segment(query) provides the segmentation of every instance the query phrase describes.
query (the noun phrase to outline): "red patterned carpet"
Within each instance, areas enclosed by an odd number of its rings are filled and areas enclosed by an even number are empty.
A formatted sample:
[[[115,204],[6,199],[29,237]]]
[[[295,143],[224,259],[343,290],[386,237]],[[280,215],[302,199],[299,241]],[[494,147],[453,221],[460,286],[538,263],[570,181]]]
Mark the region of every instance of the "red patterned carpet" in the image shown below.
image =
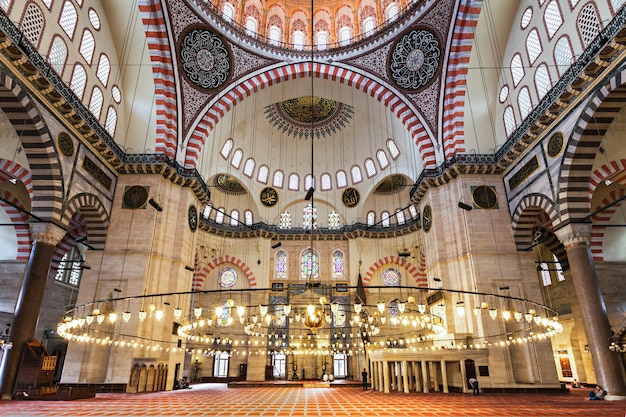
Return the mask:
[[[626,401],[584,401],[588,390],[574,390],[569,394],[482,394],[476,398],[470,394],[414,393],[398,393],[384,394],[373,391],[365,392],[357,388],[270,388],[266,387],[244,388],[229,388],[224,384],[198,384],[192,389],[154,393],[132,394],[98,394],[95,399],[68,401],[12,401],[0,402],[0,416],[219,416],[337,416],[348,417],[365,416],[369,417],[382,416],[521,416],[624,417],[626,413]]]

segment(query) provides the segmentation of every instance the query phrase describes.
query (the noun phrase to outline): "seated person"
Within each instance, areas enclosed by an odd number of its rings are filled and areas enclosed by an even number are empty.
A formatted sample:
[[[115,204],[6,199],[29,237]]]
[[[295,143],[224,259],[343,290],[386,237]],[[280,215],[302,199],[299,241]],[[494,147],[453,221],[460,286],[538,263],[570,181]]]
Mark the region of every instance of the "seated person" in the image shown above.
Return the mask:
[[[588,400],[603,400],[607,392],[603,390],[602,386],[597,385],[595,389],[591,391],[590,391]]]

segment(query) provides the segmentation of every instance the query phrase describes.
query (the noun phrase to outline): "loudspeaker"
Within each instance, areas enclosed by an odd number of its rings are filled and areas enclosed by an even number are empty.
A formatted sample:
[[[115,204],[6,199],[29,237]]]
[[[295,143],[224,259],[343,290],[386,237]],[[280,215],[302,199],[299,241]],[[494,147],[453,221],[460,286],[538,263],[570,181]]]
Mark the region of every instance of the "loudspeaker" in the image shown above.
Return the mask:
[[[464,209],[462,210],[470,211],[474,208],[473,207],[459,200],[458,207]]]

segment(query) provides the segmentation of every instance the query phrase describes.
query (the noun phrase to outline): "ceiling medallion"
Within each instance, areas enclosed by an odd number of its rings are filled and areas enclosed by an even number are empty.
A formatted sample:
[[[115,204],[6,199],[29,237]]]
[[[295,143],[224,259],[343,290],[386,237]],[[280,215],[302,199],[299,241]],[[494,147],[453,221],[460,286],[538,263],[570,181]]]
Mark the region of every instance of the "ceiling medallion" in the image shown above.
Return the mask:
[[[401,175],[393,175],[384,179],[378,186],[375,190],[375,193],[380,194],[389,194],[396,193],[401,190],[404,185],[404,177]]]
[[[431,31],[423,28],[413,30],[401,37],[392,50],[391,60],[389,69],[394,80],[401,88],[413,90],[418,89],[428,84],[433,78],[438,71],[441,54],[441,50],[437,36]]]
[[[222,191],[228,194],[245,194],[246,191],[236,178],[226,174],[219,174],[215,180],[215,185]]]
[[[180,48],[180,56],[183,70],[190,82],[203,89],[215,89],[219,87],[227,80],[230,73],[231,67],[228,50],[222,40],[215,34],[208,30],[196,28],[190,31],[183,37]]]
[[[317,138],[337,133],[349,123],[353,114],[353,107],[333,100],[315,96],[303,96],[268,105],[265,109],[266,116],[271,125],[290,136],[307,139],[314,134]]]

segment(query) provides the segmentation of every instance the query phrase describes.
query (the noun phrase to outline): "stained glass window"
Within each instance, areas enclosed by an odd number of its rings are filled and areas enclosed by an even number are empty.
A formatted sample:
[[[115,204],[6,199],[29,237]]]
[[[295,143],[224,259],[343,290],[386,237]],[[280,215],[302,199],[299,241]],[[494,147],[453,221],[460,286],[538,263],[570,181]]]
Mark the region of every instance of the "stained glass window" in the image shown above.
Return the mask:
[[[317,208],[311,205],[307,205],[303,210],[303,227],[307,229],[312,229],[310,228],[317,229]]]
[[[332,277],[335,279],[341,279],[345,277],[344,271],[345,265],[345,260],[344,253],[338,249],[333,252],[333,266]]]
[[[279,250],[275,255],[274,278],[277,279],[288,279],[288,256],[287,252],[283,250]]]
[[[280,214],[279,229],[290,229],[291,227],[291,215],[288,211],[284,211]]]
[[[401,274],[396,268],[390,268],[383,271],[382,276],[382,281],[385,286],[392,287],[400,286],[401,280]]]
[[[221,270],[218,274],[218,282],[219,286],[225,288],[229,288],[233,287],[236,283],[238,278],[237,272],[232,268],[228,267]]]
[[[313,251],[309,248],[303,252],[301,260],[301,278],[305,279],[308,278],[319,278],[319,255],[317,251]]]
[[[329,214],[329,228],[332,229],[340,229],[341,227],[340,217],[339,213],[335,211],[331,211]]]

